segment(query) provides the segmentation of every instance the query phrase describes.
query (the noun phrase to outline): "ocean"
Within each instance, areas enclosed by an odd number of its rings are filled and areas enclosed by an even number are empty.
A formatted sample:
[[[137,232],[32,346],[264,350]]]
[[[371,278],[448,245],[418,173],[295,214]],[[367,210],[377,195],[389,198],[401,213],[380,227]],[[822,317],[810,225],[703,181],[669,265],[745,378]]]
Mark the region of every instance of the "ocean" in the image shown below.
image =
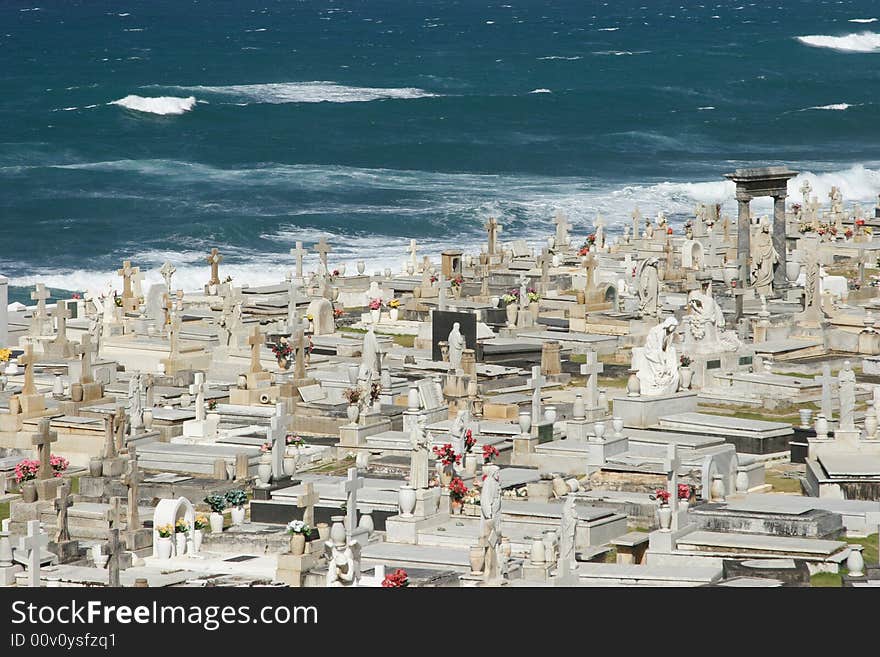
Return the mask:
[[[845,201],[873,205],[880,190],[880,6],[874,1],[693,2],[657,0],[526,2],[431,1],[105,0],[2,1],[0,7],[0,221],[4,233],[0,272],[10,278],[13,299],[26,299],[25,287],[41,280],[54,292],[104,290],[124,258],[146,271],[147,284],[161,280],[157,270],[166,259],[177,265],[176,284],[197,290],[209,277],[204,255],[215,245],[224,255],[221,274],[252,285],[280,281],[293,265],[289,250],[297,239],[311,245],[325,234],[332,245],[331,267],[365,260],[369,270],[401,267],[410,238],[417,238],[422,256],[453,245],[476,253],[485,242],[484,222],[493,215],[505,226],[500,239],[543,243],[558,209],[566,213],[582,240],[599,212],[615,234],[637,206],[651,216],[662,210],[678,224],[701,202],[720,202],[734,215],[732,190],[721,174],[743,166],[784,163],[802,173],[789,186],[793,195],[806,178],[825,203],[831,185],[841,186]]]

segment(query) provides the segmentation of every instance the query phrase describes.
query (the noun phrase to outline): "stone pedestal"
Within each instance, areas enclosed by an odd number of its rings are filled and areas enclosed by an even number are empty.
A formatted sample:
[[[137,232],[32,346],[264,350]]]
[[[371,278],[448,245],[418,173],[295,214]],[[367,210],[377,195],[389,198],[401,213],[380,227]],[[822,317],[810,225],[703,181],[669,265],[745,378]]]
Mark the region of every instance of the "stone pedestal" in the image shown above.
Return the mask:
[[[679,392],[673,394],[653,397],[645,396],[620,398],[613,400],[613,415],[623,418],[625,427],[644,429],[657,426],[659,418],[665,415],[688,412],[696,412],[698,399],[697,394],[692,392]]]
[[[79,541],[75,540],[71,540],[69,541],[63,541],[59,543],[50,542],[48,546],[49,551],[57,555],[59,563],[68,563],[77,560],[80,554]]]
[[[538,437],[526,434],[522,434],[513,438],[513,451],[514,455],[525,454],[530,454],[535,452],[535,449],[538,444]]]
[[[304,582],[304,574],[317,567],[321,560],[321,554],[318,550],[314,552],[307,552],[301,555],[285,554],[278,555],[277,569],[275,579],[286,584],[290,587],[302,587]]]
[[[361,448],[366,447],[365,439],[369,436],[391,430],[391,420],[380,415],[374,415],[370,416],[365,416],[363,424],[346,424],[341,426],[339,430],[340,434],[340,440],[336,446],[341,450],[348,448]]]

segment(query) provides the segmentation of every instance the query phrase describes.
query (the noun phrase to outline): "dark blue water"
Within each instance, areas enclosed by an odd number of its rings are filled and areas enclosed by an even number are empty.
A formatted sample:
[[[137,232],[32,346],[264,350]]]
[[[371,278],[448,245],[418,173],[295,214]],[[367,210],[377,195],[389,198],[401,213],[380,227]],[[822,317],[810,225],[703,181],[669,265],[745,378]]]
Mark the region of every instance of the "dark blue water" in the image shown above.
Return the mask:
[[[0,5],[0,220],[5,233],[0,268],[18,286],[42,280],[52,287],[79,290],[101,287],[124,257],[149,270],[171,258],[187,287],[204,283],[203,253],[217,245],[225,255],[224,271],[250,283],[281,279],[292,261],[286,254],[297,238],[311,244],[326,232],[333,246],[332,262],[353,264],[358,257],[393,266],[405,258],[404,245],[414,236],[428,250],[452,243],[478,250],[485,218],[495,214],[506,227],[502,239],[540,239],[558,208],[564,210],[583,234],[599,211],[611,225],[625,221],[633,207],[683,216],[699,201],[726,201],[731,193],[719,176],[740,165],[783,163],[805,172],[820,195],[837,183],[848,200],[870,202],[879,190],[880,34],[880,8],[875,1],[675,2],[656,0],[597,2],[354,1],[338,2],[145,0],[24,2],[4,0]],[[144,100],[127,97],[166,98],[147,110],[131,108]]]

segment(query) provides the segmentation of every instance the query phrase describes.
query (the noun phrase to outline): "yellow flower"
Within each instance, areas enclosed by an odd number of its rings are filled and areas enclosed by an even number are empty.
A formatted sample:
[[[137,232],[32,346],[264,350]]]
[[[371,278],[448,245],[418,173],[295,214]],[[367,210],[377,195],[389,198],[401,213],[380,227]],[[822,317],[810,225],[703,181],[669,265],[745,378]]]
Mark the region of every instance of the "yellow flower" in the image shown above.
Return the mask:
[[[0,362],[8,362],[12,354],[11,349],[6,348],[2,348],[0,351]]]

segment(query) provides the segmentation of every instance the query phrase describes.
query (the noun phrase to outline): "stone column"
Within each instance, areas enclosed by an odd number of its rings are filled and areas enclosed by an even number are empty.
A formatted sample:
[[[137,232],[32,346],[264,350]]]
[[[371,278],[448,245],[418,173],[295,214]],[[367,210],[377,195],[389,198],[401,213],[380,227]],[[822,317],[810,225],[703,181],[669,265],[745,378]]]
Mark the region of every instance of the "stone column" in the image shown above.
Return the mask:
[[[772,237],[773,245],[779,256],[779,261],[774,273],[774,277],[773,286],[775,295],[780,295],[788,286],[786,274],[786,264],[787,260],[786,243],[785,204],[786,194],[774,195],[773,233]]]
[[[737,236],[738,289],[735,294],[736,303],[735,321],[743,316],[743,292],[749,285],[750,237],[750,209],[749,204],[752,197],[738,192],[736,197],[738,205]]]

